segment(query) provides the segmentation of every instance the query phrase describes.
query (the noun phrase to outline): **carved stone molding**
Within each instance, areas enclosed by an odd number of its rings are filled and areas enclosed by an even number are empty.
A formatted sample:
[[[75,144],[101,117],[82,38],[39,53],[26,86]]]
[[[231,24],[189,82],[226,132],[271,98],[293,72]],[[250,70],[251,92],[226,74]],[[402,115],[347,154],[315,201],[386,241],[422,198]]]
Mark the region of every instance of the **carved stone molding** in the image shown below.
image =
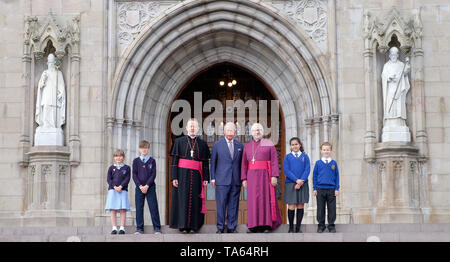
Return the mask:
[[[420,9],[415,9],[400,11],[395,8],[387,10],[365,10],[363,18],[363,37],[366,41],[365,48],[371,48],[374,40],[378,42],[378,50],[384,54],[389,48],[389,43],[391,40],[392,35],[396,35],[401,45],[400,48],[404,54],[409,54],[413,45],[417,48],[421,48],[422,45],[421,40],[423,28],[420,17]]]
[[[419,149],[409,143],[401,142],[391,142],[389,143],[380,143],[375,146],[376,156],[376,191],[376,198],[374,202],[377,210],[375,217],[375,223],[395,223],[402,220],[416,223],[422,221],[421,207],[425,204],[420,202],[419,195],[424,186],[419,183],[419,171],[418,167]]]
[[[55,54],[60,60],[66,53],[66,47],[71,45],[71,52],[74,53],[79,54],[80,29],[79,25],[80,17],[78,16],[57,16],[50,12],[47,16],[29,16],[25,17],[24,40],[24,55],[30,55],[32,51],[36,59],[42,59],[44,56],[48,41],[51,40],[54,48],[55,48]]]
[[[116,34],[118,46],[118,54],[121,55],[128,46],[136,37],[141,31],[145,25],[171,6],[181,1],[177,1],[160,1],[144,1],[140,2],[132,1],[126,1],[124,2],[117,2],[116,6],[117,22],[116,28],[117,32]]]
[[[422,39],[423,28],[420,15],[420,9],[398,10],[394,7],[390,9],[376,9],[364,10],[362,28],[362,38],[364,42],[364,50],[362,54],[364,58],[364,73],[366,126],[365,145],[365,160],[371,163],[376,161],[375,145],[381,141],[383,106],[383,98],[380,91],[382,86],[381,79],[381,72],[376,68],[384,64],[387,56],[386,53],[391,46],[398,46],[402,54],[410,58],[411,70],[410,76],[411,90],[411,94],[414,104],[411,104],[408,113],[408,118],[411,122],[410,124],[413,144],[418,148],[421,161],[426,161],[428,154],[427,135],[425,123],[424,90],[423,70],[424,66],[423,60]],[[393,39],[395,34],[396,40]]]
[[[70,166],[77,166],[80,162],[79,114],[80,86],[80,15],[68,15],[58,16],[49,11],[49,15],[39,16],[25,16],[24,30],[23,55],[22,60],[23,68],[22,87],[24,88],[26,95],[24,99],[24,113],[22,130],[22,134],[19,143],[19,149],[21,157],[19,164],[23,167],[27,167],[29,163],[29,153],[33,145],[30,137],[33,137],[34,131],[34,121],[35,89],[37,80],[30,76],[41,74],[46,61],[43,61],[49,53],[54,53],[61,64],[61,68],[66,84],[67,103],[66,130],[65,136],[70,139],[65,143],[69,146],[70,154]]]
[[[327,25],[328,17],[327,0],[290,0],[288,1],[273,1],[272,4],[279,9],[289,17],[296,23],[301,26],[310,37],[317,43],[321,50],[325,52],[328,50],[328,46],[327,42],[328,34]]]
[[[35,147],[28,153],[30,157],[29,174],[27,178],[28,193],[27,206],[27,211],[42,211],[65,210],[70,209],[70,179],[69,152],[67,147],[55,146],[42,146],[38,147]]]

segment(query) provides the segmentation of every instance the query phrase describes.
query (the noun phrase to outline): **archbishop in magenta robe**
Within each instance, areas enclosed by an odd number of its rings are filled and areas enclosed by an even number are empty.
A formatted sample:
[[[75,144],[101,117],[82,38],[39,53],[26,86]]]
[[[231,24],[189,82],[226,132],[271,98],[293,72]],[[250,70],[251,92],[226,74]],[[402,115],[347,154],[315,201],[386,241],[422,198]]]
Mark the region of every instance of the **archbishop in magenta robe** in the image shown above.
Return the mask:
[[[253,228],[259,226],[269,226],[272,230],[277,228],[281,223],[281,217],[277,202],[275,198],[275,211],[272,212],[271,205],[270,187],[272,187],[271,182],[271,177],[279,177],[278,155],[272,141],[265,139],[263,139],[256,142],[253,140],[245,145],[242,158],[241,179],[243,181],[247,180],[247,196],[248,218],[247,228]],[[270,167],[271,171],[270,176],[267,169],[249,169],[253,156],[255,161],[270,161]],[[272,213],[276,215],[272,219]]]

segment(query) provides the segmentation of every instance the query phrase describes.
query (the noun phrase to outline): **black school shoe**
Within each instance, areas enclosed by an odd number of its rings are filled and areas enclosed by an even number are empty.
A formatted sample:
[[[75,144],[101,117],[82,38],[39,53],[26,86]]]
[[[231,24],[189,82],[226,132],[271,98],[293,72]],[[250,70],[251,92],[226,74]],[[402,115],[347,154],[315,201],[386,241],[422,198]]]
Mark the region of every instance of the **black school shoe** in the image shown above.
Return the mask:
[[[121,229],[120,231],[119,229],[119,234],[125,234],[125,231]]]
[[[117,234],[117,230],[112,230],[111,233],[113,235]]]

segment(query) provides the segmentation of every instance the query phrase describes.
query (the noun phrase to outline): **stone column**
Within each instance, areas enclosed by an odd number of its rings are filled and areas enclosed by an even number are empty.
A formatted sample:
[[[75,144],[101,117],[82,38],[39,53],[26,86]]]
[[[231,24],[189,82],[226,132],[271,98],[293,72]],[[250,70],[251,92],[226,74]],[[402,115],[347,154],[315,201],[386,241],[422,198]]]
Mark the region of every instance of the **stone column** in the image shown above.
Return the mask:
[[[25,91],[24,110],[22,116],[22,134],[19,141],[19,150],[21,157],[19,163],[20,167],[27,167],[29,160],[27,153],[29,151],[31,144],[30,140],[30,136],[33,132],[32,120],[30,120],[30,115],[32,115],[34,111],[32,107],[35,104],[31,101],[34,101],[34,90],[30,88],[31,86],[31,69],[32,59],[30,54],[25,54],[22,58],[23,71],[22,78],[22,86]]]
[[[69,146],[71,154],[70,155],[70,164],[74,166],[79,165],[80,161],[80,148],[79,125],[79,119],[80,91],[80,56],[77,54],[73,54],[70,58],[71,70],[69,90],[70,94],[70,101],[67,105],[71,108],[68,115],[69,127]]]
[[[323,139],[324,143],[326,141],[330,142],[330,133],[329,135],[330,129],[330,122],[331,118],[328,114],[327,116],[323,116]]]
[[[307,154],[309,154],[311,158],[311,160],[313,160],[312,157],[312,119],[307,119],[305,120],[306,134],[306,147],[305,147]]]
[[[339,150],[339,115],[337,114],[332,114],[331,117],[331,135],[330,142],[332,143],[334,150],[337,155],[336,154],[336,158],[339,158],[339,154],[338,156]]]
[[[310,201],[306,207],[305,210],[305,215],[304,219],[305,223],[317,223],[315,217],[316,213],[315,212],[316,209],[314,207],[316,206],[315,201],[315,197],[313,196],[312,183],[312,176],[309,183],[308,182],[309,188],[309,193]],[[311,176],[312,174],[313,166],[315,162],[313,158],[312,147],[312,128],[313,120],[311,119],[305,119],[306,134],[305,149],[306,153],[310,156],[311,164]]]
[[[322,118],[320,117],[315,117],[313,120],[314,137],[313,144],[314,155],[312,158],[314,161],[320,159],[320,142],[321,144],[320,137],[320,126],[322,122]]]
[[[116,119],[116,121],[117,137],[116,145],[113,146],[113,150],[115,150],[122,147],[123,131],[123,126],[124,120],[122,119]]]
[[[374,121],[376,121],[374,114],[374,98],[376,94],[374,91],[376,90],[374,78],[373,65],[373,55],[374,53],[372,49],[368,48],[363,53],[364,57],[365,77],[365,100],[366,122],[366,133],[364,138],[365,148],[365,154],[364,158],[369,162],[373,162],[375,157],[374,146],[376,142],[376,133],[374,127]]]
[[[126,147],[121,149],[125,151],[126,155],[126,162],[130,164],[133,158],[133,157],[131,154],[132,148],[131,150],[132,132],[133,121],[128,119],[126,120],[125,120],[124,124],[126,131]]]
[[[425,124],[425,101],[423,71],[423,50],[420,48],[414,48],[412,53],[413,59],[414,64],[412,66],[411,93],[412,101],[411,105],[413,113],[414,123],[415,142],[419,149],[419,153],[421,158],[428,158],[428,153],[427,134]]]
[[[138,155],[139,154],[139,150],[138,152],[139,147],[139,143],[141,139],[141,135],[143,124],[142,126],[142,121],[138,120],[139,121],[134,121],[135,127],[135,151]]]

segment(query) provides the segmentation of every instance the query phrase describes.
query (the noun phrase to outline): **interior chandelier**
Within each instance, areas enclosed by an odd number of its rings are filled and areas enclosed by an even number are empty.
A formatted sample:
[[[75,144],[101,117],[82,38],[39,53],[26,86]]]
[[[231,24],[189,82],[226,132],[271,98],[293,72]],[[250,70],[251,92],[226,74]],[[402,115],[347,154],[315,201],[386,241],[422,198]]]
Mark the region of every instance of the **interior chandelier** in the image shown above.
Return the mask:
[[[228,87],[231,87],[237,84],[237,82],[233,77],[229,69],[228,68],[223,80],[222,78],[219,82],[220,87],[221,86],[224,86],[226,83]]]

